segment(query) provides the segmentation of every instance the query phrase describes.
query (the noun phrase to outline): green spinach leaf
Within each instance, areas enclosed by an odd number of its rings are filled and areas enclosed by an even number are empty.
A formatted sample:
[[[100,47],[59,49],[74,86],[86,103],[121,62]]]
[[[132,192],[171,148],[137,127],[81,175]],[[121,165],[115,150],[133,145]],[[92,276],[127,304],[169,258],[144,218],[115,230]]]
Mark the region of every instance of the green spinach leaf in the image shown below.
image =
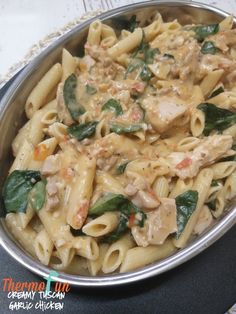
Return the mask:
[[[98,216],[101,215],[106,212],[109,211],[119,210],[120,206],[128,201],[127,200],[122,194],[107,193],[96,202],[95,203],[92,207],[89,208],[89,215],[94,215]]]
[[[202,25],[193,27],[192,30],[195,32],[197,40],[200,41],[202,41],[207,37],[214,34],[218,33],[219,29],[219,24],[210,24],[208,25]]]
[[[123,174],[127,166],[130,161],[126,161],[123,163],[119,164],[116,168],[115,174],[120,175],[118,174]]]
[[[6,214],[11,212],[16,213],[21,212],[25,213],[28,203],[28,197],[29,193],[33,187],[37,182],[41,180],[41,176],[39,171],[27,170],[15,170],[9,175],[4,184],[2,193]]]
[[[236,122],[236,113],[234,113],[228,110],[220,108],[212,104],[208,103],[203,103],[197,106],[197,108],[204,112],[205,116],[205,126],[203,132],[204,135],[208,136],[212,130],[222,131],[226,129]]]
[[[103,104],[102,111],[105,111],[110,110],[114,112],[116,116],[122,115],[123,114],[123,110],[122,107],[118,101],[112,98],[113,99],[109,99],[104,105]]]
[[[77,125],[73,125],[67,128],[68,132],[71,136],[76,138],[79,142],[80,141],[86,138],[92,137],[95,133],[98,122],[96,121],[90,121],[85,123]]]
[[[28,198],[31,208],[37,211],[41,209],[43,206],[45,202],[46,196],[46,185],[44,181],[38,181],[33,187],[29,193],[29,198]]]
[[[86,93],[90,95],[93,95],[97,93],[97,89],[91,85],[87,84],[86,85]]]
[[[212,98],[224,92],[224,88],[222,86],[220,87],[212,92],[212,93],[209,98]]]
[[[133,124],[125,126],[126,125],[116,124],[111,124],[110,128],[111,132],[114,132],[118,134],[129,133],[131,133],[139,131],[143,129],[143,125],[141,124]]]
[[[63,93],[64,99],[65,104],[69,111],[72,118],[72,119],[76,121],[78,117],[84,113],[85,113],[85,108],[77,103],[75,89],[76,91],[77,82],[77,78],[75,74],[71,74],[65,81],[63,89]]]
[[[187,225],[189,219],[196,208],[197,203],[198,199],[198,191],[188,190],[175,198],[177,211],[177,226],[176,239],[178,239],[181,235],[184,230],[186,225]]]
[[[204,42],[204,43],[201,48],[201,53],[204,54],[215,54],[220,51],[219,50],[217,47],[216,48],[213,42],[211,41],[208,41]]]

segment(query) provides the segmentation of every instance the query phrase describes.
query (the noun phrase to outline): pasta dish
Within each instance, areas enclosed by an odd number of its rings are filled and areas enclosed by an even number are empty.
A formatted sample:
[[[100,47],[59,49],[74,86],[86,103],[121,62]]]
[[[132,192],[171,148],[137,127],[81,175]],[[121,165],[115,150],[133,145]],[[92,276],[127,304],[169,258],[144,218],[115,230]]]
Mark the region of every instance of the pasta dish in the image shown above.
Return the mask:
[[[111,273],[132,271],[169,256],[209,228],[217,218],[222,215],[226,205],[236,194],[236,87],[236,31],[233,27],[233,19],[231,15],[218,24],[200,25],[180,25],[178,21],[165,22],[158,13],[144,21],[134,14],[128,21],[122,21],[115,29],[99,20],[91,22],[82,57],[74,56],[67,50],[63,49],[61,63],[54,64],[31,91],[25,105],[27,121],[19,131],[12,144],[14,159],[2,191],[8,229],[23,248],[45,265],[68,273],[93,276]]]

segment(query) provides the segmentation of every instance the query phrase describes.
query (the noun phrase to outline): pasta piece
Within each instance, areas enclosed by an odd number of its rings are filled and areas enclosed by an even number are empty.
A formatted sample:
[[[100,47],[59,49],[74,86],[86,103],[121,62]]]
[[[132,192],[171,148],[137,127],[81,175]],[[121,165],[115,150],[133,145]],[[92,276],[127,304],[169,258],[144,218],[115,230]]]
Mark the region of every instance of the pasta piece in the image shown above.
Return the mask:
[[[62,81],[65,81],[67,77],[71,75],[71,74],[75,72],[76,66],[76,61],[74,57],[69,53],[69,51],[64,48],[63,47],[62,54]]]
[[[163,176],[159,177],[155,180],[155,181],[152,188],[156,196],[160,198],[160,197],[163,198],[168,197],[168,195],[170,191],[168,180]]]
[[[102,24],[102,38],[113,37],[117,38],[116,37],[116,34],[114,30],[111,26],[104,24]]]
[[[119,221],[118,215],[116,213],[108,212],[94,219],[83,226],[82,231],[87,235],[93,237],[98,237],[103,236],[114,230],[117,226]]]
[[[190,127],[191,132],[194,137],[197,137],[201,135],[204,129],[205,125],[205,117],[204,113],[200,110],[196,109],[197,110],[194,110],[191,116]]]
[[[180,179],[178,179],[172,190],[169,195],[170,198],[175,198],[179,195],[187,191],[187,190],[191,190],[193,185],[193,179],[189,178],[188,178],[184,180]]]
[[[99,45],[100,43],[102,32],[102,24],[100,20],[96,20],[90,24],[89,29],[87,41],[89,45]]]
[[[136,28],[135,31],[128,36],[123,39],[115,44],[114,46],[108,49],[108,54],[114,59],[124,53],[125,53],[129,52],[140,44],[143,36],[142,29],[140,28]]]
[[[156,246],[140,247],[135,247],[128,250],[120,268],[120,273],[122,273],[132,271],[137,269],[138,268],[143,267],[149,264],[171,255],[175,250],[175,248],[171,240],[166,240],[164,244]]]
[[[113,272],[118,269],[123,262],[125,258],[125,256],[128,250],[134,246],[134,244],[130,236],[129,235],[125,235],[119,240],[112,244],[107,251],[104,258],[102,268],[103,273],[107,274]]]
[[[200,141],[198,138],[194,137],[187,137],[183,139],[177,144],[176,150],[179,151],[185,151],[183,152],[193,150],[197,145],[198,147],[198,145]]]
[[[6,215],[6,224],[11,233],[14,237],[20,244],[23,248],[33,256],[35,257],[35,250],[33,244],[35,238],[37,234],[36,233],[30,226],[25,227],[27,228],[22,229],[19,224],[19,219],[18,215],[13,213],[10,213]]]
[[[50,238],[45,229],[42,229],[37,235],[34,241],[34,246],[36,255],[42,264],[47,265],[48,265],[51,257],[54,245]]]
[[[206,97],[210,94],[221,78],[224,72],[225,71],[221,69],[219,70],[215,70],[211,72],[208,73],[202,81],[200,85],[201,88],[204,96]]]
[[[76,250],[76,254],[77,254],[90,260],[97,260],[97,259],[99,256],[99,248],[97,243],[92,237],[88,236],[79,236],[81,237],[76,237],[73,243],[73,246]]]
[[[225,161],[227,162],[222,162],[216,163],[211,166],[211,168],[213,171],[213,179],[217,180],[220,179],[227,177],[235,170],[236,166],[236,162],[234,161]]]
[[[97,170],[96,177],[96,184],[100,186],[101,186],[101,190],[105,192],[110,192],[118,194],[124,194],[124,190],[122,186],[118,180],[117,180],[108,173],[100,171],[98,172]]]
[[[67,208],[67,223],[75,229],[80,229],[82,226],[87,216],[90,199],[92,195],[93,182],[95,174],[96,164],[96,159],[90,159],[85,155],[80,155],[78,159],[77,164],[75,167],[77,174],[74,178],[69,197]]]
[[[15,170],[24,170],[28,168],[29,163],[32,158],[34,148],[32,144],[27,140],[24,140],[24,141],[18,152],[14,161],[9,171],[9,173],[13,172]]]
[[[87,265],[89,272],[92,276],[96,276],[101,269],[102,267],[104,258],[109,247],[109,245],[104,243],[99,246],[99,257],[95,260],[93,260],[87,259]]]
[[[233,23],[233,16],[231,15],[229,16],[228,16],[222,20],[219,24],[219,29],[220,31],[224,31],[232,29]]]
[[[234,198],[236,195],[236,173],[234,172],[229,176],[228,176],[225,182],[224,187],[224,195],[226,200],[230,200]]]
[[[29,120],[18,132],[12,143],[13,156],[14,154],[15,158],[24,141],[28,136],[30,128],[31,121]]]
[[[61,78],[62,72],[61,64],[57,63],[47,72],[34,88],[31,92],[26,102],[25,108],[26,114],[28,118],[32,118],[33,114],[40,108],[44,105],[48,95],[55,87],[59,82]]]

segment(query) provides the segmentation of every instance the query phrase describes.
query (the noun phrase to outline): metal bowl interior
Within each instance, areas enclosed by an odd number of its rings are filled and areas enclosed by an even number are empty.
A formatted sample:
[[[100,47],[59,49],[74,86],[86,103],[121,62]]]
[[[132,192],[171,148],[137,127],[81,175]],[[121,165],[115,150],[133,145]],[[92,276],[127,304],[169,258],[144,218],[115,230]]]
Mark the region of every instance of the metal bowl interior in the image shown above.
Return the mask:
[[[62,48],[65,47],[74,55],[79,55],[85,42],[86,37],[89,24],[96,18],[94,18],[78,26],[55,42],[43,52],[21,72],[5,94],[0,104],[0,173],[2,174],[0,180],[0,187],[2,187],[4,179],[6,178],[10,163],[12,162],[11,151],[11,143],[16,134],[18,129],[23,125],[26,120],[24,112],[24,106],[27,96],[39,80],[54,63],[60,61]],[[72,285],[83,287],[97,287],[114,286],[138,281],[167,271],[183,263],[198,254],[212,244],[234,225],[236,218],[236,207],[235,202],[225,212],[221,218],[214,222],[214,224],[200,236],[192,240],[187,247],[176,252],[172,255],[160,261],[154,263],[136,271],[122,274],[115,274],[103,276],[92,277],[72,275],[61,272],[59,277],[54,279],[63,282],[67,282]],[[149,17],[154,15],[157,11],[161,13],[165,21],[170,21],[176,18],[182,24],[216,23],[220,21],[229,14],[213,7],[193,2],[151,1],[127,6],[107,12],[99,16],[100,19],[117,28],[119,27],[123,20],[128,18],[134,14]],[[31,271],[43,277],[47,276],[50,272],[50,268],[44,266],[28,254],[14,239],[7,229],[3,217],[0,226],[0,243],[5,250],[16,260]]]

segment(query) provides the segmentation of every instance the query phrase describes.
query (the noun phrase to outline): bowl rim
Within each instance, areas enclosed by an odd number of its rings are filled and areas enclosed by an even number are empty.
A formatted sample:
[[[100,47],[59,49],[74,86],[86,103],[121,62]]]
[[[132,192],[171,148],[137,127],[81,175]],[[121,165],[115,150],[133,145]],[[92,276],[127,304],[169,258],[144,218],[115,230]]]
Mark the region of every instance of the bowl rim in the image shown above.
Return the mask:
[[[131,272],[105,275],[106,276],[85,276],[73,275],[58,271],[59,277],[52,277],[53,280],[60,282],[65,282],[78,287],[101,287],[118,286],[135,282],[161,274],[174,268],[187,261],[207,248],[225,234],[236,222],[236,204],[229,206],[229,210],[221,220],[213,225],[210,230],[204,233],[186,247],[177,251],[172,255],[145,267],[139,269]],[[156,0],[152,1],[148,1],[127,5],[117,8],[111,10],[94,17],[80,24],[58,39],[42,52],[23,69],[7,90],[0,103],[0,121],[1,121],[6,109],[14,96],[18,92],[22,82],[28,79],[34,68],[40,64],[56,47],[64,43],[73,34],[80,32],[92,22],[98,18],[104,20],[121,14],[130,12],[134,9],[139,9],[144,7],[159,6],[164,5],[167,7],[175,6],[186,7],[190,7],[208,10],[223,17],[229,16],[230,14],[213,6],[193,1],[163,1]],[[1,219],[0,236],[0,244],[10,256],[30,271],[42,277],[47,278],[50,272],[51,268],[45,266],[22,250],[14,240],[7,233],[4,229],[3,219]]]

